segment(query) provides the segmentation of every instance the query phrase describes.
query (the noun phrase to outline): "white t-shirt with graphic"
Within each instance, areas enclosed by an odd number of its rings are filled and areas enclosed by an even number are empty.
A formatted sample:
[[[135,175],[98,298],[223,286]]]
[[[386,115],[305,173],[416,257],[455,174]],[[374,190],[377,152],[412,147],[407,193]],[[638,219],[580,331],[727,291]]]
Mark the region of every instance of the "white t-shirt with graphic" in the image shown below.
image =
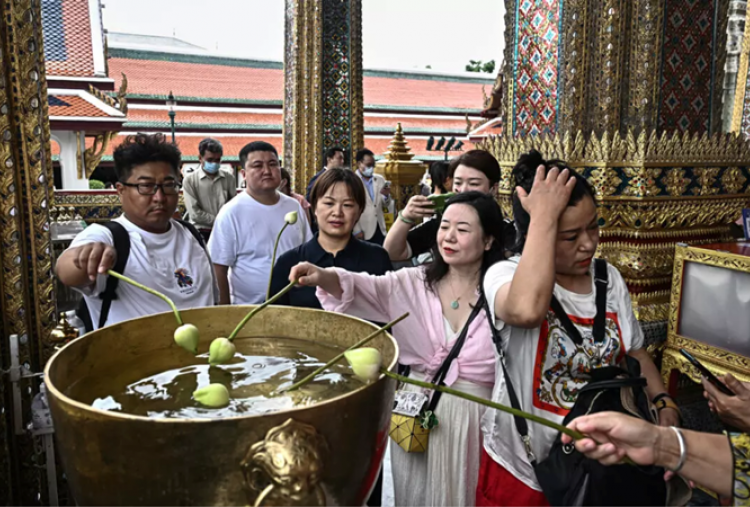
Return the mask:
[[[126,276],[169,297],[179,309],[213,306],[218,299],[213,269],[209,256],[190,231],[172,219],[168,232],[160,234],[147,232],[133,224],[124,215],[114,220],[119,223],[128,231],[131,245],[128,260],[124,270]],[[161,299],[120,280],[117,289],[117,298],[112,301],[106,325],[153,314],[172,311],[169,305]],[[97,329],[103,301],[97,296],[106,288],[107,275],[99,275],[94,285],[77,290],[83,294],[95,329]],[[114,239],[109,229],[93,223],[76,236],[69,248],[75,248],[90,243],[99,242],[114,246]]]
[[[224,205],[217,216],[209,242],[209,250],[214,263],[230,267],[229,279],[232,304],[257,304],[265,300],[275,239],[285,224],[285,214],[296,210],[298,218],[296,223],[287,227],[281,237],[277,252],[277,259],[285,252],[300,245],[313,237],[306,219],[306,214],[296,199],[279,193],[279,201],[273,205],[265,205],[258,202],[246,192],[241,192],[238,196]]]
[[[578,374],[592,368],[615,365],[629,352],[643,347],[643,334],[632,310],[631,301],[625,282],[617,269],[608,264],[608,283],[605,337],[602,343],[594,343],[592,335],[593,322],[596,312],[593,263],[591,269],[592,286],[590,294],[575,294],[555,284],[554,294],[584,339],[580,348],[568,337],[561,323],[550,309],[541,327],[526,329],[506,325],[494,315],[494,301],[498,290],[504,285],[511,282],[517,268],[520,256],[494,265],[488,270],[484,282],[484,288],[496,327],[500,332],[506,367],[522,409],[560,424],[574,404],[578,391],[587,383]],[[498,463],[531,488],[541,490],[511,415],[488,408],[482,422],[485,450]],[[538,462],[546,458],[558,431],[529,422],[528,427],[533,451]],[[511,406],[501,365],[498,359],[496,370],[496,379],[492,400]]]

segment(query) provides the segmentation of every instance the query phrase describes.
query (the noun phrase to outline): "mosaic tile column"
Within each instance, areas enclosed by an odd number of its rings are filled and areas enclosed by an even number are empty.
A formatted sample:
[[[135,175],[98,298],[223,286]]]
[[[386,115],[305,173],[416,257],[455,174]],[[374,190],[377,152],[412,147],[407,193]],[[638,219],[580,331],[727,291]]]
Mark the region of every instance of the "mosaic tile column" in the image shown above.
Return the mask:
[[[49,226],[49,208],[52,191],[50,141],[42,34],[40,0],[0,0],[3,18],[0,28],[1,60],[0,83],[0,260],[2,267],[0,274],[0,370],[10,368],[9,334],[19,334],[20,363],[34,373],[40,371],[53,351],[49,338],[54,322],[54,301]],[[2,374],[0,381],[0,504],[17,505],[35,505],[47,502],[42,459],[35,451],[32,437],[25,430],[30,420],[30,400],[38,388],[38,379],[21,379],[22,407],[11,406],[11,385],[8,375]],[[21,411],[23,432],[18,436],[14,430],[13,413]]]
[[[520,154],[534,147],[548,158],[564,158],[596,187],[600,204],[601,245],[599,254],[615,265],[626,279],[639,320],[660,321],[666,320],[675,243],[718,242],[728,237],[729,226],[748,203],[747,183],[750,178],[750,146],[733,136],[721,134],[722,106],[730,0],[506,0],[506,44],[502,116],[507,126],[502,137],[489,139],[482,146],[497,156],[503,171],[499,200],[510,213],[511,170]],[[750,100],[743,87],[743,97],[750,112]]]
[[[714,133],[720,131],[724,69],[727,51],[727,28],[729,0],[506,0],[506,100],[504,117],[514,137],[580,131],[601,135],[606,131],[623,133],[629,127],[695,133]]]
[[[323,152],[334,145],[343,148],[350,164],[356,150],[363,146],[362,60],[361,37],[361,0],[286,0],[286,9],[284,131],[284,165],[292,170],[295,189],[301,193],[309,180],[323,165]]]

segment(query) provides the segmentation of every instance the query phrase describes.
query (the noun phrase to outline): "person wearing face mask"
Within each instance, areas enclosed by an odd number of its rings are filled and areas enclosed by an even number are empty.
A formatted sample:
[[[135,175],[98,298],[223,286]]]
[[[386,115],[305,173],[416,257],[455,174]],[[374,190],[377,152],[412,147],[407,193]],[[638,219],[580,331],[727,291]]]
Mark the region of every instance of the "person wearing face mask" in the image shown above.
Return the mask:
[[[386,187],[386,180],[380,175],[374,174],[375,161],[373,152],[365,148],[360,150],[356,153],[357,173],[361,179],[366,189],[366,202],[359,221],[355,227],[354,234],[358,238],[381,246],[385,239],[386,229],[384,213],[384,207],[389,206],[390,196],[390,189]]]
[[[183,182],[184,198],[189,220],[199,231],[207,243],[208,241],[217,215],[220,209],[237,194],[235,179],[231,173],[220,169],[221,161],[223,154],[223,148],[220,142],[210,138],[206,138],[199,145],[199,153],[200,169],[186,175]]]

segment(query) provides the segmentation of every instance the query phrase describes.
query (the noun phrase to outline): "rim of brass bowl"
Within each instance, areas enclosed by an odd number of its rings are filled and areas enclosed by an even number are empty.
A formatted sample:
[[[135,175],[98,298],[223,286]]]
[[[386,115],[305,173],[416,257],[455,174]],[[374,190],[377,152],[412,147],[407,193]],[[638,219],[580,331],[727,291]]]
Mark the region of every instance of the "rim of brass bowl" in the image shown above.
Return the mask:
[[[207,424],[236,419],[261,418],[269,414],[264,413],[230,416],[214,418],[209,417],[201,418],[172,418],[160,417],[156,418],[100,409],[74,399],[61,391],[50,379],[50,372],[55,365],[56,359],[68,349],[79,345],[83,340],[90,339],[89,335],[101,330],[95,330],[71,341],[56,352],[47,363],[44,370],[44,380],[47,391],[59,400],[81,409],[119,419],[148,421],[153,423],[176,424],[190,424],[203,423]],[[274,411],[274,415],[286,414],[314,407],[324,406],[345,398],[353,396],[360,391],[378,383],[385,376],[381,374],[377,381],[362,385],[350,391],[335,397],[309,405]],[[359,321],[375,330],[380,327],[370,322],[351,315],[307,308],[269,305],[264,311],[274,308],[284,308],[302,312],[316,313],[320,312],[331,313],[346,318]],[[388,330],[373,340],[385,338],[390,341],[394,349],[394,355],[387,368],[390,372],[396,367],[399,354],[399,345]],[[167,314],[173,317],[173,312],[168,311],[120,322],[107,327],[111,329],[126,324],[150,319]],[[181,314],[188,315],[193,311],[224,307],[243,308],[248,312],[258,305],[218,305],[213,307],[203,307],[186,310],[181,310]],[[241,331],[236,340],[244,338]],[[209,342],[215,338],[205,339]],[[172,339],[172,345],[177,346]],[[191,322],[184,319],[186,324]],[[248,326],[253,325],[249,321]],[[327,344],[333,347],[337,345]]]

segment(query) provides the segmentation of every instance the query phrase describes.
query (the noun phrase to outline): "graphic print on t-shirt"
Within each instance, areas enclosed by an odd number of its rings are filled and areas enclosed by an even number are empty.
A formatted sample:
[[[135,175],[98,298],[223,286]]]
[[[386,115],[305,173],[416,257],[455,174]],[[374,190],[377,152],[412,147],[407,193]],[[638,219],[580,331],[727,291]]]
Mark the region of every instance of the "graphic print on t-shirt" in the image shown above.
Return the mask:
[[[606,312],[604,340],[595,344],[592,333],[593,319],[568,315],[571,321],[579,331],[584,342],[578,347],[567,334],[562,324],[555,314],[550,310],[541,326],[534,369],[533,403],[535,407],[560,415],[565,416],[574,405],[579,390],[586,385],[589,371],[595,368],[616,365],[624,355],[625,351],[617,313]]]
[[[183,268],[179,268],[174,271],[174,276],[180,289],[181,293],[185,294],[194,292],[193,286],[194,282],[193,278],[189,274],[187,269]]]

